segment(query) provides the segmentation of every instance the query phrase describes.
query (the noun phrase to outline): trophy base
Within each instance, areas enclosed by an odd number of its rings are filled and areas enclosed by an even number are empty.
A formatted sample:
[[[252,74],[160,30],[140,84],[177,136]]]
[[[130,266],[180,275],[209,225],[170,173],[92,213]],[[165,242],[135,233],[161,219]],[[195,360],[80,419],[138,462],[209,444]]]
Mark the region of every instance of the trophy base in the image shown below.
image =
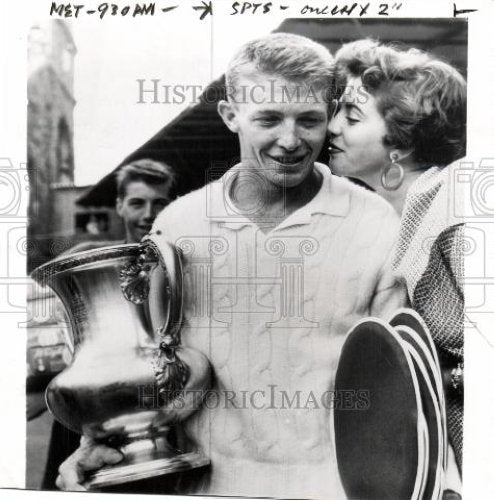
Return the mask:
[[[172,456],[157,456],[152,460],[148,460],[144,462],[128,463],[123,463],[105,467],[94,473],[89,480],[85,482],[84,486],[89,490],[94,490],[156,477],[163,475],[186,471],[192,469],[205,466],[210,464],[210,460],[200,452],[190,452]]]

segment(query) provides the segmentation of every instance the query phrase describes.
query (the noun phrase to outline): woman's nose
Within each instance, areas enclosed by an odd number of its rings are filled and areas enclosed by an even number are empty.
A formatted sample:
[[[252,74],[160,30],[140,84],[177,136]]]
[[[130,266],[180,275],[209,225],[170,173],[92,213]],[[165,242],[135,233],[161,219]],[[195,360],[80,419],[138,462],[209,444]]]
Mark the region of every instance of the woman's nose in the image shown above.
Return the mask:
[[[335,136],[335,135],[339,135],[341,132],[341,127],[340,123],[339,114],[335,114],[330,120],[328,124],[328,130],[329,134]]]
[[[328,131],[330,135],[337,135],[341,132],[340,121],[340,115],[341,117],[340,108],[340,103],[335,99],[332,104],[333,104],[332,116],[331,117],[328,124]]]

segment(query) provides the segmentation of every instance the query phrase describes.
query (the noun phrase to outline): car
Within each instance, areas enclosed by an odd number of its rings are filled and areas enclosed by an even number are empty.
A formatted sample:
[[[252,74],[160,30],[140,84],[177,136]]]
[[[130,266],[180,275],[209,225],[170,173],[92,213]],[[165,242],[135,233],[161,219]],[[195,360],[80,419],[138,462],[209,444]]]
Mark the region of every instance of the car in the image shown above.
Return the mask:
[[[72,359],[74,349],[71,339],[71,327],[63,305],[53,291],[47,287],[43,288],[32,279],[27,294],[27,306],[28,320],[26,325],[27,329],[27,380],[28,386],[46,383],[70,364]]]

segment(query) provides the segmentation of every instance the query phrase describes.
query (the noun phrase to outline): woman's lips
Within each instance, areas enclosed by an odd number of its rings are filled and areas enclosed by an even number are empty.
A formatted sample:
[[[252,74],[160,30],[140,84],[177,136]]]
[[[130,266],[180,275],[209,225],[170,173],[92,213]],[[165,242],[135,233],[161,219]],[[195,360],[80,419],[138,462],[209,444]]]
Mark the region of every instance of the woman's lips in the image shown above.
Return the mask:
[[[328,148],[328,149],[331,154],[334,154],[338,153],[343,152],[343,150],[334,144],[332,143],[331,142]]]

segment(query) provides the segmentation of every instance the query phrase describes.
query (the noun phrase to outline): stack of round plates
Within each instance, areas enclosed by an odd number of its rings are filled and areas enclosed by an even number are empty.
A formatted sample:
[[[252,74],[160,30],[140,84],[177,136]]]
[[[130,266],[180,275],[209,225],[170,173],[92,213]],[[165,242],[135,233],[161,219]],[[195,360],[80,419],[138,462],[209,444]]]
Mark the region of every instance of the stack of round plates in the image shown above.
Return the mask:
[[[417,313],[409,309],[400,309],[388,323],[374,318],[363,319],[352,328],[343,347],[337,371],[335,385],[334,431],[339,472],[346,494],[351,498],[370,500],[435,500],[441,498],[447,447],[445,405],[440,370],[434,344],[425,324]],[[366,397],[367,405],[342,405],[337,402],[347,400],[352,393]]]

